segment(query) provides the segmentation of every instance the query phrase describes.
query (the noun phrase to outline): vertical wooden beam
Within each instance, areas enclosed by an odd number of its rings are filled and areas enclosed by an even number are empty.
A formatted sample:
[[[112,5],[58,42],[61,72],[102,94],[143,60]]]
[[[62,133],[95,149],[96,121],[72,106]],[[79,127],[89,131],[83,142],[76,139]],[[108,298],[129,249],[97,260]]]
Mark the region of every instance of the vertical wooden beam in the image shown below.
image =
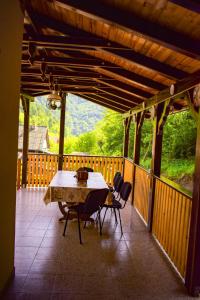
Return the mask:
[[[132,188],[132,205],[134,202],[134,196],[135,178],[135,173],[136,167],[135,169],[135,164],[139,164],[140,156],[140,150],[141,134],[141,130],[144,118],[144,112],[142,113],[140,112],[136,114],[135,119],[135,127],[134,144],[133,161],[133,171]]]
[[[199,115],[197,123],[197,130],[196,151],[195,164],[194,183],[192,203],[192,208],[190,226],[189,241],[188,252],[186,272],[186,277],[185,284],[190,294],[197,297],[200,293],[200,110]]]
[[[159,103],[161,104],[158,104],[155,112],[155,116],[153,122],[153,137],[152,152],[151,173],[150,191],[149,198],[148,222],[147,226],[149,231],[151,232],[152,231],[153,217],[154,204],[155,186],[155,177],[153,176],[160,176],[161,165],[162,145],[162,139],[163,137],[162,130],[159,130],[159,126],[165,104],[163,103]]]
[[[23,143],[22,160],[22,186],[25,187],[26,187],[27,181],[27,171],[28,153],[29,135],[29,113],[30,103],[28,99],[24,99],[23,97],[22,103],[25,103],[23,104],[24,114],[24,124],[23,139]]]
[[[124,160],[123,167],[123,175],[124,177],[125,167],[125,158],[128,157],[129,143],[129,137],[130,125],[132,117],[131,116],[127,118],[124,121],[124,132],[123,149],[123,162]]]
[[[129,140],[129,135],[130,125],[132,117],[128,117],[130,118],[126,118],[124,121],[124,135],[123,150],[123,155],[124,159],[126,157],[128,157]]]
[[[62,96],[61,108],[60,119],[60,128],[59,145],[59,155],[58,166],[58,170],[62,170],[63,165],[63,161],[64,145],[64,141],[65,123],[65,115],[66,97],[66,93],[63,93]]]

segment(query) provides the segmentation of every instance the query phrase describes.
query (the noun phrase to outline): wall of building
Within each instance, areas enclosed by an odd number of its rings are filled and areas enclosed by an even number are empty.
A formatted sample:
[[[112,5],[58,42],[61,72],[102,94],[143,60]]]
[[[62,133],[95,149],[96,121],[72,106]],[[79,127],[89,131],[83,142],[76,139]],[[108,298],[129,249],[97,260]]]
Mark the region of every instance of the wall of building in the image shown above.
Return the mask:
[[[21,49],[23,29],[23,14],[18,0],[14,0],[10,1],[0,1],[0,135],[1,139],[0,148],[0,290],[1,292],[13,273],[14,269],[14,244],[15,222],[16,185],[17,144],[18,134],[18,111],[19,101],[20,79],[20,67]]]

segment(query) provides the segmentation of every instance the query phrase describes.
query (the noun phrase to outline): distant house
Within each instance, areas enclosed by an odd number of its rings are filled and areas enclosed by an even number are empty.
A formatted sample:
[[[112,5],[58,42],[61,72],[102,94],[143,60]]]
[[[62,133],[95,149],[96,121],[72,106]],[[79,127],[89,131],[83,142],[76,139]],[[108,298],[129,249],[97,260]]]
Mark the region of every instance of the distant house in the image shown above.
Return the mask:
[[[38,153],[44,153],[48,152],[49,147],[50,147],[49,143],[49,139],[48,130],[46,126],[35,126],[31,125],[29,128],[29,145],[28,150],[29,152]],[[18,138],[18,151],[21,152],[22,152],[23,146],[23,125],[19,125]]]

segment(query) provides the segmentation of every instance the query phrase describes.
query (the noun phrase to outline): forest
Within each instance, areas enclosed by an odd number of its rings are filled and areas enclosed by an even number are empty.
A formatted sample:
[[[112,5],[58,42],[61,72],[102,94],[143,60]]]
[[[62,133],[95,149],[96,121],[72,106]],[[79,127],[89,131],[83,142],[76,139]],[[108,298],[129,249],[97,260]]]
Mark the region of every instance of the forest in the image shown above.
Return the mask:
[[[67,100],[66,108],[64,153],[67,154],[78,152],[94,155],[121,156],[123,147],[123,120],[122,115],[80,98],[72,95]],[[163,138],[161,174],[166,177],[191,189],[190,182],[192,182],[192,178],[194,170],[194,163],[196,136],[196,124],[189,110],[184,112],[169,115],[166,123],[164,127]],[[31,104],[30,111],[30,125],[40,125],[47,126],[50,139],[50,147],[49,152],[54,153],[58,153],[59,126],[60,110],[52,111],[46,107],[44,97],[41,97]],[[147,169],[151,169],[151,154],[153,125],[151,119],[146,119],[143,124],[141,137],[140,165]],[[134,126],[133,121],[130,128],[129,145],[129,158],[133,158]],[[23,112],[20,108],[20,123],[23,123]]]

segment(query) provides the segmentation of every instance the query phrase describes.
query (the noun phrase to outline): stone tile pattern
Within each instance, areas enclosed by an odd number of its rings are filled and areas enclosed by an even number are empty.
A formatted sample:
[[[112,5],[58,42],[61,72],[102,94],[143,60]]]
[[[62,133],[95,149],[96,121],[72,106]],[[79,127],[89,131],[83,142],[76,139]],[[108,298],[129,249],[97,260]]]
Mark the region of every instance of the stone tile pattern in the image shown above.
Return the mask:
[[[5,294],[4,299],[42,300],[51,299],[59,300],[66,299],[189,299],[184,285],[172,268],[152,237],[148,232],[132,206],[128,204],[122,212],[122,218],[124,234],[121,238],[120,227],[115,224],[114,216],[109,210],[105,221],[102,238],[99,235],[96,225],[88,224],[86,228],[82,230],[84,245],[79,244],[77,225],[75,220],[69,221],[66,238],[62,236],[64,223],[58,221],[60,214],[57,203],[52,203],[47,206],[42,201],[46,189],[23,189],[17,192],[16,227],[15,268],[16,275]]]

